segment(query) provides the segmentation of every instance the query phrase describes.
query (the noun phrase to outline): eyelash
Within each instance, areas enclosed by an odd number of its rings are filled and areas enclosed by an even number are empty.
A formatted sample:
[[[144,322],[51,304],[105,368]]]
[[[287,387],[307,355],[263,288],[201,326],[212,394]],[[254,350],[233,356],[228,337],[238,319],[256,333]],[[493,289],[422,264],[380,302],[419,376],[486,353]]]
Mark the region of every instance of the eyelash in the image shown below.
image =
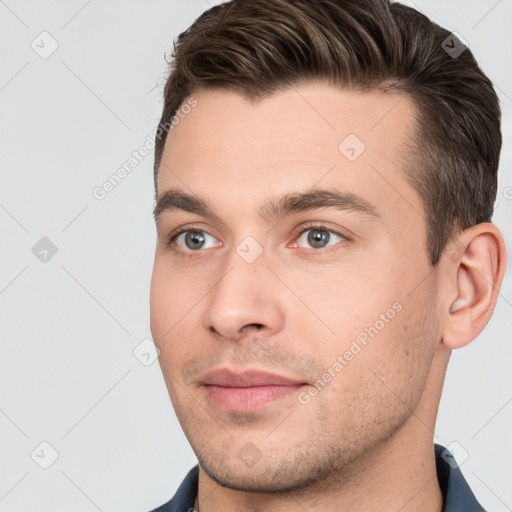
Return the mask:
[[[351,238],[338,230],[328,227],[321,223],[314,223],[310,225],[303,226],[296,236],[295,234],[293,239],[298,239],[302,236],[304,232],[312,230],[327,231],[325,232],[333,233],[341,237],[345,241],[350,242]],[[181,234],[189,232],[196,232],[205,233],[211,236],[214,236],[203,229],[193,226],[185,226],[170,234],[166,241],[166,246],[174,246],[177,239]],[[201,252],[201,250],[195,251],[185,251],[181,249],[177,249],[173,248],[174,251],[185,256],[193,256],[196,254]],[[311,248],[308,250],[318,253],[324,253],[328,252],[338,244],[322,249],[315,249]]]

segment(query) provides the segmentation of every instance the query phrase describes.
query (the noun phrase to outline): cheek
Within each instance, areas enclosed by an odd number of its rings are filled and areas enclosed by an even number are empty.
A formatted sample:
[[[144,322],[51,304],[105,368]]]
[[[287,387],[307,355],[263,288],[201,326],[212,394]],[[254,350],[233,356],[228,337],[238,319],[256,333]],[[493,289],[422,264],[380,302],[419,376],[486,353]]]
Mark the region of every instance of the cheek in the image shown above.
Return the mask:
[[[359,439],[370,438],[379,430],[376,425],[381,425],[383,432],[396,428],[405,421],[418,404],[424,390],[435,349],[430,320],[418,312],[415,307],[404,305],[402,310],[377,334],[373,338],[369,336],[365,345],[356,339],[352,342],[347,354],[342,353],[342,368],[330,382],[326,394],[322,391],[320,400],[325,410],[330,411],[331,421],[348,434],[354,436],[353,443]],[[348,423],[354,426],[353,431],[347,427]]]
[[[314,339],[314,344],[309,345],[326,366],[332,365],[338,356],[351,349],[352,342],[356,341],[363,347],[373,339],[382,338],[383,334],[399,315],[400,306],[393,284],[384,282],[383,271],[377,272],[375,268],[362,271],[356,267],[340,266],[333,266],[302,271],[295,269],[294,273],[284,277],[288,282],[294,282],[293,293],[301,299],[301,304],[292,296],[286,307],[287,314],[298,328],[296,333],[305,343],[304,349]],[[358,352],[357,347],[352,346],[352,352]],[[354,354],[346,354],[349,358]]]
[[[150,307],[151,327],[156,342],[164,336],[169,337],[179,326],[188,313],[199,300],[202,292],[194,278],[179,270],[171,267],[161,256],[155,262],[151,283],[150,298]]]
[[[160,352],[159,360],[166,380],[169,384],[173,385],[169,372],[175,378],[182,380],[179,371],[180,362],[186,358],[191,343],[194,339],[194,331],[197,337],[198,330],[197,326],[199,321],[194,306],[199,300],[197,288],[191,285],[189,279],[178,272],[172,272],[155,263],[151,284],[150,297],[150,326],[153,339]]]
[[[419,267],[401,265],[401,271],[390,265],[366,267],[365,276],[358,275],[357,269],[349,273],[332,272],[328,280],[325,276],[315,281],[319,286],[305,288],[301,291],[309,297],[311,308],[317,307],[321,318],[334,333],[328,333],[315,350],[327,370],[341,360],[342,370],[347,378],[337,380],[364,385],[364,374],[371,369],[378,375],[385,373],[400,384],[405,381],[418,382],[425,378],[436,347],[434,318],[435,288],[432,278],[425,279],[428,269],[422,274]],[[417,282],[422,282],[421,286],[411,293]],[[339,364],[330,372],[341,369]]]
[[[363,362],[370,381],[374,382],[374,386],[380,388],[379,394],[388,396],[389,400],[405,404],[412,408],[419,399],[423,391],[436,348],[435,330],[432,316],[428,308],[423,307],[420,300],[401,301],[401,310],[368,345],[365,355],[368,359]]]

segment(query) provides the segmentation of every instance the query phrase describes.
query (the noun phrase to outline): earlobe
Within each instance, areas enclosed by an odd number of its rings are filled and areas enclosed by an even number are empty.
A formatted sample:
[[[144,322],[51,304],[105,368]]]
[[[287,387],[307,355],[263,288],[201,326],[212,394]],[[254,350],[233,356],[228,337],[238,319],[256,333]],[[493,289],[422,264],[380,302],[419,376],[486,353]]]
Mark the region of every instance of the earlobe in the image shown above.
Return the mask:
[[[468,344],[478,336],[488,322],[496,304],[505,271],[506,254],[504,242],[501,233],[495,225],[490,223],[481,223],[466,230],[459,235],[459,246],[464,248],[460,253],[460,257],[447,263],[445,269],[450,285],[450,292],[447,296],[445,317],[442,342],[450,349],[460,348]]]

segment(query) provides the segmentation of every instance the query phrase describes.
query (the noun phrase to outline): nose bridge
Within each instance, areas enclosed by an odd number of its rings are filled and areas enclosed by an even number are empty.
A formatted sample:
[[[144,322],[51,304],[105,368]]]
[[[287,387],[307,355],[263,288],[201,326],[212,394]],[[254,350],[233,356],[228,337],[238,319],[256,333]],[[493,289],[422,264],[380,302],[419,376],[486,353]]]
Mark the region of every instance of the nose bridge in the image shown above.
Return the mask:
[[[268,261],[262,247],[251,237],[246,237],[242,242],[235,246],[226,258],[222,273],[209,295],[203,319],[203,324],[206,329],[213,330],[225,338],[236,339],[242,335],[244,327],[256,324],[259,328],[274,332],[281,329],[283,323],[282,312],[277,296],[271,293],[273,275],[266,266]]]

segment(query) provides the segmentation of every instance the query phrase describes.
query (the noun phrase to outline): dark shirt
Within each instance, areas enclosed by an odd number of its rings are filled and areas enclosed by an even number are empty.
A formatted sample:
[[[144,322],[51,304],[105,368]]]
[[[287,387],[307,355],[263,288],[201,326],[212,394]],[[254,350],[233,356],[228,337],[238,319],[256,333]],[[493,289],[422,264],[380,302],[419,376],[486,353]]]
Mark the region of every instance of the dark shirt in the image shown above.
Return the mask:
[[[436,444],[435,448],[436,470],[444,504],[442,512],[485,512],[475,497],[467,483],[461,471],[458,467],[453,456],[447,449],[440,445]],[[152,511],[153,512],[193,512],[198,489],[198,479],[199,469],[197,465],[189,471],[173,498],[167,503]]]

